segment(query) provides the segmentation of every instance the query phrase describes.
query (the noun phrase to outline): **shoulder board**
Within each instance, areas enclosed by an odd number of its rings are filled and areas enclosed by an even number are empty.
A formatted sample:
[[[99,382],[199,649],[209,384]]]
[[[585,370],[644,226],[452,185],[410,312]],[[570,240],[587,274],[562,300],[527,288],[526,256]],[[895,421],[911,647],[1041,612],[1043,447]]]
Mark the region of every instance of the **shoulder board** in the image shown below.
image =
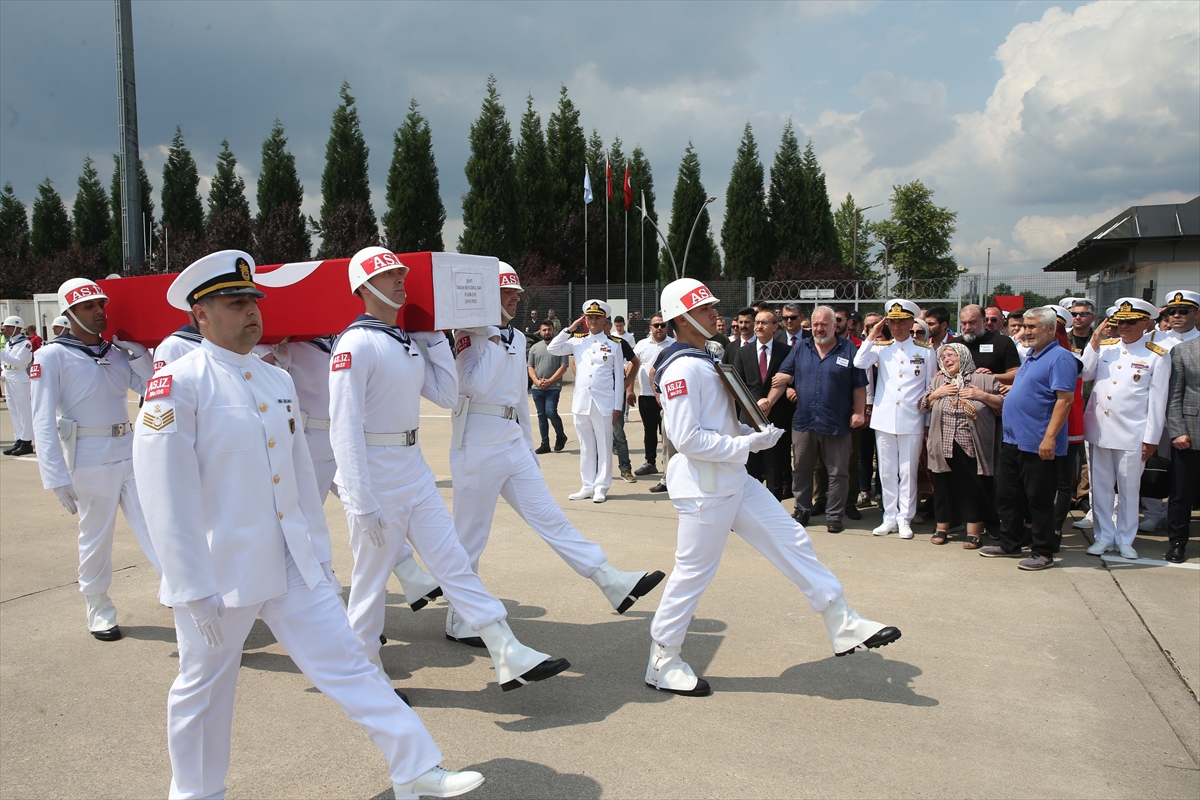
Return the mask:
[[[1150,351],[1155,353],[1160,356],[1164,356],[1168,354],[1169,350],[1152,341],[1146,343],[1146,348]]]
[[[619,337],[614,336],[610,334],[606,334],[607,338],[614,342],[618,343],[625,341]]]
[[[1120,340],[1119,338],[1113,338],[1109,339],[1102,339],[1100,343],[1102,345],[1113,345],[1117,344]]]
[[[582,338],[586,337],[591,334],[587,332],[577,332],[572,334],[572,338]]]
[[[879,347],[883,346],[887,346],[892,344],[896,341],[893,339],[889,340],[879,341],[875,342],[875,346]]]
[[[928,349],[932,349],[932,345],[924,341],[914,340],[914,342],[917,346],[922,347]]]

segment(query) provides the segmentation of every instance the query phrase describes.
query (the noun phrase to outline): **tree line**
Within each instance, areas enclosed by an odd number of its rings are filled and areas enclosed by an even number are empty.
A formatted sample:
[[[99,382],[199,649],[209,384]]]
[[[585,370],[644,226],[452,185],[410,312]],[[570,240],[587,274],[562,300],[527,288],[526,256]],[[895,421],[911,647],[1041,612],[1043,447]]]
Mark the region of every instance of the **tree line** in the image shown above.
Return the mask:
[[[304,193],[282,123],[277,119],[263,143],[256,192],[258,214],[252,214],[234,153],[223,140],[205,207],[196,163],[178,126],[161,176],[161,214],[157,217],[144,164],[140,164],[140,192],[149,249],[147,259],[154,271],[176,271],[207,252],[230,248],[247,250],[262,264],[310,260],[314,233],[321,239],[316,258],[346,257],[362,247],[379,244],[399,252],[445,249],[442,234],[445,218],[429,123],[414,98],[395,133],[386,187],[386,212],[377,220],[370,196],[367,148],[352,87],[343,82],[332,118],[321,185],[320,217],[306,217],[301,210]],[[642,222],[642,202],[649,220],[658,224],[652,168],[640,144],[627,155],[619,135],[606,145],[596,128],[586,137],[565,85],[544,125],[528,94],[515,139],[493,75],[489,77],[479,115],[470,127],[460,252],[494,255],[513,264],[529,285],[675,278],[672,262],[651,226]],[[890,218],[874,224],[856,216],[851,195],[834,212],[811,139],[801,148],[791,121],[787,122],[767,178],[750,123],[746,124],[727,188],[721,238],[724,264],[710,224],[698,153],[689,141],[681,158],[665,235],[677,262],[688,252],[686,274],[701,279],[873,278],[882,255],[879,242],[903,243],[889,249],[894,271],[901,277],[950,277],[956,269],[949,252],[956,214],[933,204],[931,191],[918,181],[893,188]],[[85,158],[71,214],[49,178],[39,184],[31,215],[8,183],[0,193],[0,297],[20,297],[53,290],[68,277],[100,278],[124,270],[117,156],[110,189],[107,193],[92,158]],[[584,167],[591,178],[595,201],[584,205]],[[627,210],[624,183],[627,168],[632,192]],[[852,264],[855,237],[858,241],[858,259]],[[611,199],[605,168],[611,167]]]

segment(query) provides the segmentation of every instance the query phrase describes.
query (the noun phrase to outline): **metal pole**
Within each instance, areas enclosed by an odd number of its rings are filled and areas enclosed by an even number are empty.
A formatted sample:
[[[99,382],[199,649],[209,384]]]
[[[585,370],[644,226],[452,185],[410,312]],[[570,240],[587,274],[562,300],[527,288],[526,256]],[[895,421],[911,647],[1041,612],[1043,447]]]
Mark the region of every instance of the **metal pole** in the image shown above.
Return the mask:
[[[857,313],[860,309],[859,298],[860,282],[857,280],[855,280],[855,285],[854,308]]]
[[[641,292],[641,303],[643,314],[645,309],[645,291],[644,268],[644,217],[642,217],[639,226],[639,238],[641,266],[640,274]]]
[[[588,292],[588,221],[587,217],[588,211],[588,205],[585,199],[583,215],[583,220],[585,239],[584,257],[585,287],[585,294],[589,293]]]
[[[137,274],[142,272],[145,253],[143,245],[142,214],[140,196],[139,155],[131,0],[114,0],[119,147],[119,180],[121,195],[122,254],[125,274]]]
[[[625,253],[623,274],[624,276],[624,296],[628,300],[628,212],[626,209],[625,214],[624,239],[624,247]]]
[[[987,250],[987,259],[985,271],[985,280],[983,296],[983,301],[986,302],[986,297],[990,287],[990,246]]]
[[[885,249],[885,258],[884,262],[885,272],[885,277],[884,294],[885,300],[889,297],[889,263],[888,258],[889,250],[889,246],[885,241],[884,245]]]
[[[683,273],[680,277],[686,276],[686,269],[687,259],[690,248],[690,244],[699,220],[707,205],[715,201],[716,197],[709,197],[702,205],[695,218],[685,248],[685,252],[683,260]]]
[[[857,234],[859,214],[860,209],[855,205],[854,212],[852,234],[852,272],[857,276]]]

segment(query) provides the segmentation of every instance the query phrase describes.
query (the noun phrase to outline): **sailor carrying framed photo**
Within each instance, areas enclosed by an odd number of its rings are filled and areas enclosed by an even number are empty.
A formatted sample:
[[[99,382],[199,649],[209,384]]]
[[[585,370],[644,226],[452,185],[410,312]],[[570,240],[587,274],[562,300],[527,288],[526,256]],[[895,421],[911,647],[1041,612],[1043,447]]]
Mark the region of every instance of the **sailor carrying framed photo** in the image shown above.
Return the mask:
[[[755,431],[764,431],[768,426],[768,422],[749,389],[741,377],[730,364],[716,364],[726,386],[738,407]]]

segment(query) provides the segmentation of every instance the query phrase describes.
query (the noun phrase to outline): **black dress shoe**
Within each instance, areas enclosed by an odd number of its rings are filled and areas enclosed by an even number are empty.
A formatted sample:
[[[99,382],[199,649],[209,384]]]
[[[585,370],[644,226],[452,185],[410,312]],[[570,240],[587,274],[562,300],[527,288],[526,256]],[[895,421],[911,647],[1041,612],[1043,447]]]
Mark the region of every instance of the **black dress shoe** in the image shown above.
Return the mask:
[[[650,492],[655,493],[659,493],[666,492],[667,488],[664,482],[660,482],[649,489]]]
[[[114,625],[112,628],[101,631],[92,631],[91,633],[96,640],[108,642],[120,640],[123,636],[119,626]]]
[[[826,506],[826,501],[822,500],[814,503],[810,513],[811,516],[820,516],[825,514]]]
[[[810,519],[811,513],[798,508],[792,512],[792,518],[802,526],[807,526]]]
[[[555,444],[553,450],[555,452],[561,452],[564,448],[567,442],[567,436],[561,436],[556,438]]]
[[[386,645],[388,641],[385,635],[384,634],[380,634],[379,639],[381,646]]]
[[[19,442],[15,442],[10,447],[0,452],[4,455],[12,455],[12,451],[18,446]]]
[[[15,447],[9,451],[9,455],[14,456],[22,456],[32,454],[34,450],[30,441],[21,440],[17,444]]]
[[[551,449],[548,441],[543,441],[540,445],[534,452],[539,455],[543,454],[547,454],[551,452]]]
[[[623,614],[640,598],[651,591],[665,578],[665,574],[661,571],[653,571],[655,572],[645,574],[639,581],[630,593],[617,609],[617,614]]]
[[[845,510],[846,517],[853,520],[862,520],[862,514],[854,504],[848,504]]]
[[[411,708],[412,704],[407,695],[397,688],[394,689],[396,695],[408,706]]]
[[[651,683],[647,682],[646,685],[650,688],[658,691],[662,691],[684,696],[691,696],[702,697],[711,695],[712,691],[710,686],[706,680],[698,678],[696,687],[691,690],[681,690],[658,687]]]
[[[1185,563],[1187,559],[1185,553],[1186,543],[1172,543],[1169,547],[1164,559],[1169,562],[1178,564]]]
[[[843,523],[839,520],[835,520],[828,523],[827,526],[827,532],[834,533],[839,533],[843,531],[844,527]]]
[[[443,592],[440,586],[410,604],[410,609],[414,612],[418,611],[425,607],[428,603],[442,596]]]
[[[868,649],[872,649],[884,646],[901,638],[901,631],[897,628],[890,626],[884,628],[874,635],[863,642],[861,646]],[[854,652],[856,650],[852,649],[844,652],[835,654],[838,658]]]
[[[486,648],[486,644],[479,636],[457,638],[449,634],[445,634],[445,638],[450,641],[464,644],[472,647],[481,648]]]
[[[552,660],[548,659],[520,676],[501,685],[502,690],[506,692],[517,689],[528,683],[544,680],[562,672],[571,666],[568,660],[560,658]]]

